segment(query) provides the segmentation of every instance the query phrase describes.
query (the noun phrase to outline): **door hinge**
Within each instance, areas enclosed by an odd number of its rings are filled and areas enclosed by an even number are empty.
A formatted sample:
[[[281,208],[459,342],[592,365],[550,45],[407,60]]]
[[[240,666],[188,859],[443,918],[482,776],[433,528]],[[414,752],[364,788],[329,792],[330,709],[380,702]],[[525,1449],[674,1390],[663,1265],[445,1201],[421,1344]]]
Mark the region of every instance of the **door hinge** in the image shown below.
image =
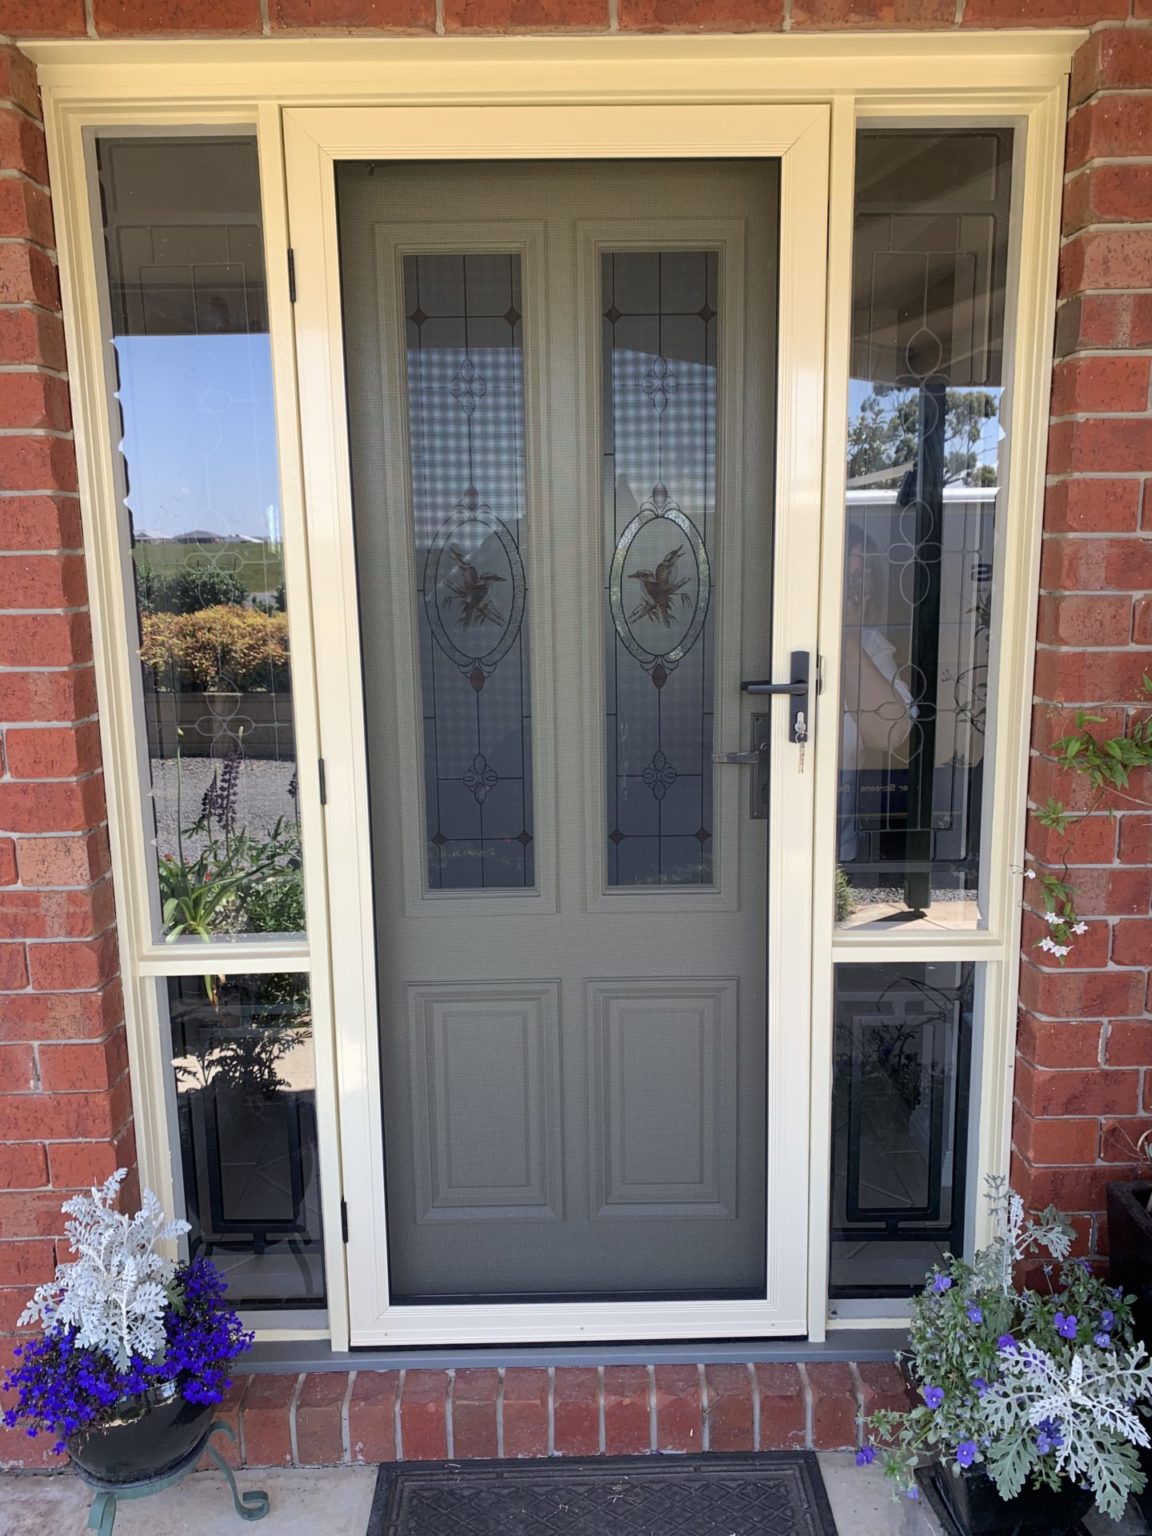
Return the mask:
[[[347,1202],[341,1198],[340,1205],[341,1235],[343,1244],[347,1244],[349,1240],[348,1213]]]
[[[325,761],[322,757],[318,759],[318,772],[319,780],[320,802],[322,806],[327,805],[326,771]]]
[[[289,292],[290,302],[295,303],[297,298],[295,263],[294,250],[290,247],[287,251],[287,257]]]

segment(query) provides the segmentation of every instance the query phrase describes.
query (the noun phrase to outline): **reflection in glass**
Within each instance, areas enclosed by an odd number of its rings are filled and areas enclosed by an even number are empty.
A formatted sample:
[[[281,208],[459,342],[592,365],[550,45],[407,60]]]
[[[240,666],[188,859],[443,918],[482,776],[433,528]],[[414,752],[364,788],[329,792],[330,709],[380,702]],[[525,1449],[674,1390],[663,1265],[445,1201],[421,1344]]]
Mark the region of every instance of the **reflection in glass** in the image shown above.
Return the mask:
[[[843,703],[839,800],[839,919],[855,922],[925,918],[956,927],[978,922],[980,840],[991,624],[995,516],[1001,476],[1002,369],[1011,156],[1010,130],[870,131],[858,135],[843,644]]]
[[[976,964],[840,964],[835,971],[831,1296],[905,1296],[922,1285],[924,1273],[947,1252],[963,1253],[969,1098]]]
[[[607,862],[609,887],[708,885],[712,884],[714,623],[713,565],[716,451],[717,253],[713,251],[609,252],[602,257],[603,363],[603,491],[607,558],[606,625]]]
[[[432,889],[529,888],[534,884],[531,712],[524,561],[526,503],[521,275],[520,256],[508,254],[408,255],[404,261],[409,436],[421,661],[428,883]]]
[[[131,548],[163,929],[173,937],[304,929],[289,661],[256,141],[248,137],[170,138],[101,139],[97,148],[107,264],[109,309],[121,424],[119,469],[126,536]]]
[[[208,1255],[226,1276],[231,1300],[246,1307],[320,1307],[325,1299],[315,1104],[315,1077],[308,977],[296,974],[233,976],[219,983],[214,1005],[201,977],[169,978],[167,985],[175,1095],[190,1255]]]

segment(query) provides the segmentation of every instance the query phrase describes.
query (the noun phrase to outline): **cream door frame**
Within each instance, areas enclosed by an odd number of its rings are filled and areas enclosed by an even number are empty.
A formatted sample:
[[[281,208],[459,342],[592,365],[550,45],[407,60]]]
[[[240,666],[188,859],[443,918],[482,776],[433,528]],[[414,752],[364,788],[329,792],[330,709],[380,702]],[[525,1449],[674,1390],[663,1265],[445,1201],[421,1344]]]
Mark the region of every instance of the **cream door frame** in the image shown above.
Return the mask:
[[[328,1303],[328,1333],[335,1350],[349,1346],[347,1274],[339,1217],[343,1178],[331,1000],[324,814],[309,756],[319,745],[308,601],[310,555],[303,518],[293,313],[283,252],[288,243],[282,133],[284,108],[337,103],[457,104],[822,102],[831,106],[822,623],[825,688],[810,767],[820,804],[835,794],[835,734],[848,359],[854,136],[858,120],[1014,123],[1022,132],[1015,332],[1010,368],[1016,443],[1004,517],[1002,673],[1011,678],[994,789],[1004,808],[992,850],[1001,873],[987,931],[944,935],[933,955],[988,962],[984,1052],[973,1082],[981,1102],[973,1175],[1008,1171],[1029,691],[1036,597],[1068,70],[1085,30],[956,31],[665,37],[612,35],[564,38],[303,38],[20,41],[37,66],[47,135],[84,529],[136,1133],[142,1179],[171,1206],[174,1194],[156,977],[202,967],[206,958],[154,943],[148,915],[149,875],[140,809],[131,659],[127,650],[113,455],[113,404],[107,392],[84,140],[87,131],[175,132],[243,127],[256,134],[260,156],[299,750],[309,936],[307,943],[212,946],[211,959],[240,970],[308,969],[313,987]],[[827,1317],[832,965],[836,959],[922,959],[921,941],[833,936],[834,833],[830,823],[815,838],[810,1142],[807,1149],[809,1338],[868,1320]],[[267,1317],[261,1339],[308,1337],[316,1329]],[[339,880],[339,848],[332,844],[332,882]]]
[[[802,105],[436,108],[293,108],[284,115],[287,185],[297,284],[296,325],[320,699],[320,729],[326,755],[329,846],[346,851],[330,894],[345,1188],[355,1188],[348,1268],[352,1343],[364,1344],[797,1335],[807,1331],[807,1181],[811,912],[812,775],[796,772],[796,752],[782,729],[774,733],[769,875],[767,1287],[762,1301],[561,1303],[392,1306],[387,1296],[387,1246],[375,972],[375,942],[351,491],[347,439],[335,197],[335,164],[340,160],[771,158],[781,162],[780,251],[773,672],[784,678],[792,649],[816,650],[821,474],[829,107]]]

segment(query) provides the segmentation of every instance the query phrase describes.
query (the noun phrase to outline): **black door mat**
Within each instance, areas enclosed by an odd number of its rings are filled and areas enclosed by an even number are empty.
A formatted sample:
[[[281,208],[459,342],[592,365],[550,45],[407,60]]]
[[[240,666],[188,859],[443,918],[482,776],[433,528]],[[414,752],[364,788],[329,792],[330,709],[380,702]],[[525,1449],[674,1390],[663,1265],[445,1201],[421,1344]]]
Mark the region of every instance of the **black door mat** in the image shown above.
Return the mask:
[[[916,1480],[923,1493],[945,1536],[966,1536],[964,1529],[955,1518],[940,1489],[940,1482],[951,1474],[943,1470],[937,1462],[916,1471]],[[1071,1525],[1049,1533],[1048,1536],[1092,1536],[1085,1525],[1078,1521]]]
[[[838,1536],[817,1461],[812,1452],[770,1453],[740,1455],[660,1456],[600,1459],[411,1463],[381,1466],[366,1536]]]

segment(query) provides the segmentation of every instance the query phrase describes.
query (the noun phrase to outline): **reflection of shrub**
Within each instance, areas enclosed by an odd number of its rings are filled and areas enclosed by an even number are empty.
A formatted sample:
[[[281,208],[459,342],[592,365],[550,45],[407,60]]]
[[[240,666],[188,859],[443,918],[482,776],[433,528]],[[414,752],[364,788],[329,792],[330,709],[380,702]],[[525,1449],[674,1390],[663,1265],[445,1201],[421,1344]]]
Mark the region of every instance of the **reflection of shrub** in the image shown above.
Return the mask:
[[[246,606],[249,592],[236,575],[207,566],[194,566],[166,575],[142,565],[136,569],[136,584],[140,610],[145,613],[158,612],[186,614],[217,606]]]
[[[244,690],[274,687],[277,673],[286,670],[289,656],[286,614],[266,614],[238,605],[218,605],[190,613],[141,613],[141,660],[156,671],[158,682],[173,687],[218,688]]]

